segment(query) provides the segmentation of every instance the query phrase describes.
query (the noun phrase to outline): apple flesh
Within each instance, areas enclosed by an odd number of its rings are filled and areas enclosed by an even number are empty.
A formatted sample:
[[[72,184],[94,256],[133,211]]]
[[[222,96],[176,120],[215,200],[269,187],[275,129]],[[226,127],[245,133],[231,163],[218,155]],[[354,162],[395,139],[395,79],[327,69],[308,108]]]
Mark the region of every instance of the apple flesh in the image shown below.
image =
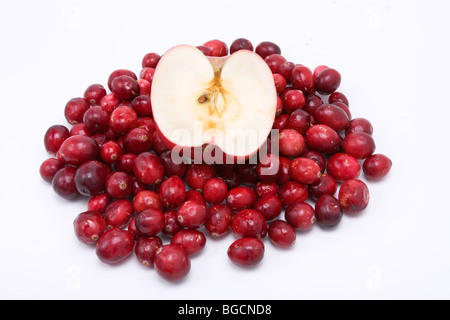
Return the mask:
[[[256,153],[265,142],[271,131],[276,112],[277,95],[272,73],[265,61],[257,54],[248,50],[240,50],[226,57],[207,57],[197,48],[186,44],[169,49],[161,58],[153,76],[151,101],[155,123],[165,144],[172,150],[176,145],[186,151],[198,147],[203,148],[207,145],[215,145],[226,155],[235,159],[244,159]],[[226,158],[216,154],[215,160]]]

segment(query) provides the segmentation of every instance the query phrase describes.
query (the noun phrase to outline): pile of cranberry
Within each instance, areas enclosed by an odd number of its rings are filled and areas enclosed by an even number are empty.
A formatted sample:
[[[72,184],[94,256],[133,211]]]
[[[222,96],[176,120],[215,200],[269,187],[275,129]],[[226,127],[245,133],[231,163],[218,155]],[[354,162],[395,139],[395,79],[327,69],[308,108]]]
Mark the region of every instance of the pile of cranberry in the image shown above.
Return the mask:
[[[278,95],[277,112],[273,127],[279,130],[279,135],[268,137],[279,141],[279,155],[271,154],[257,164],[241,164],[173,163],[171,152],[161,141],[152,118],[151,95],[152,78],[160,57],[156,52],[144,55],[139,78],[132,71],[122,69],[112,72],[107,82],[108,92],[100,83],[89,86],[81,97],[71,99],[65,106],[65,116],[72,128],[56,124],[47,130],[44,140],[46,150],[55,156],[44,161],[39,169],[42,178],[51,183],[55,192],[63,198],[73,199],[81,195],[89,198],[87,211],[78,215],[74,221],[74,230],[78,239],[85,244],[95,246],[97,255],[102,262],[113,265],[122,261],[134,253],[140,263],[147,267],[153,267],[164,278],[175,281],[182,278],[190,271],[190,257],[203,249],[208,235],[212,237],[221,237],[231,231],[238,238],[228,248],[228,256],[233,263],[242,266],[251,266],[260,262],[264,254],[263,240],[267,236],[275,246],[285,248],[294,245],[297,231],[301,233],[312,228],[315,222],[326,228],[336,226],[341,220],[344,212],[351,214],[362,211],[369,203],[369,189],[359,178],[362,169],[367,181],[383,178],[390,170],[393,162],[383,154],[375,154],[372,124],[365,118],[352,118],[347,97],[338,91],[342,76],[335,69],[320,66],[312,70],[303,65],[287,61],[276,44],[265,41],[256,46],[255,51],[265,60],[272,71]],[[224,56],[239,50],[254,50],[251,42],[242,38],[234,41],[229,48],[223,41],[213,40],[198,47],[206,56]],[[269,175],[264,175],[262,168],[277,165],[279,169]]]

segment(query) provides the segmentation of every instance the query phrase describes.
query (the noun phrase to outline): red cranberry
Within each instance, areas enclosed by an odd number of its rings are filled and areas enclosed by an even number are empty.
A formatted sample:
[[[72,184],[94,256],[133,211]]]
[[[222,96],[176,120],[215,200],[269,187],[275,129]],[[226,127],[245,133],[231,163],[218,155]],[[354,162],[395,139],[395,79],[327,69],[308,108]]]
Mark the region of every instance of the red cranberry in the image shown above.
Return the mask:
[[[339,87],[341,82],[341,76],[337,70],[331,68],[327,68],[322,71],[316,76],[315,81],[315,87],[316,91],[322,94],[327,95],[331,94],[336,91]]]
[[[209,47],[212,49],[211,56],[218,57],[222,57],[227,55],[228,53],[228,47],[226,43],[222,41],[218,40],[211,40],[203,44],[203,46]]]
[[[151,92],[151,83],[148,81],[144,79],[139,79],[138,81],[137,79],[138,86],[139,84],[139,89],[140,95],[150,96]]]
[[[39,171],[41,176],[44,181],[51,183],[55,175],[58,171],[64,167],[64,163],[62,160],[54,158],[49,158],[42,162],[41,166]]]
[[[263,259],[265,250],[264,245],[262,241],[256,238],[242,238],[233,242],[228,249],[227,254],[230,260],[235,264],[242,267],[247,267],[257,265]]]
[[[341,206],[338,199],[328,194],[325,194],[318,199],[315,205],[315,212],[316,220],[318,224],[324,227],[332,227],[337,225],[341,220],[343,215]]]
[[[90,245],[96,244],[100,237],[106,230],[107,224],[101,213],[92,211],[88,211],[82,213],[77,216],[73,223],[75,233],[79,241],[85,244]]]
[[[343,93],[339,92],[334,92],[328,97],[328,101],[330,104],[334,104],[335,102],[339,102],[344,103],[347,107],[349,106],[349,102],[347,98]]]
[[[242,238],[253,237],[257,238],[262,239],[266,236],[267,232],[267,224],[265,218],[257,211],[250,209],[244,209],[233,216],[231,224],[232,230],[234,234],[237,238]]]
[[[328,125],[328,126],[337,131],[341,130],[345,130],[349,125],[350,121],[347,115],[343,109],[335,105],[329,104],[324,104],[316,109],[314,117],[317,123]]]
[[[65,163],[75,166],[79,166],[88,161],[92,160],[96,160],[99,156],[99,148],[96,142],[90,137],[78,135],[70,137],[63,142],[60,149],[60,154]]]
[[[304,138],[302,134],[293,129],[283,129],[279,134],[279,148],[280,154],[289,157],[297,157],[301,155],[304,151],[306,146]]]
[[[269,55],[264,59],[267,64],[273,73],[276,73],[280,65],[286,62],[287,61],[282,55],[278,54],[274,53],[276,54],[271,54]]]
[[[127,173],[123,172],[114,172],[106,179],[105,188],[107,194],[111,197],[117,199],[122,199],[127,197],[131,194],[132,190],[132,179]]]
[[[206,202],[213,204],[217,204],[223,202],[225,199],[228,192],[228,188],[226,183],[220,178],[212,178],[205,183],[203,190],[203,194]]]
[[[288,181],[280,186],[278,192],[278,197],[281,201],[284,206],[288,206],[295,202],[301,202],[305,201],[308,197],[308,188],[304,185],[298,182],[294,181]]]
[[[345,136],[342,142],[342,147],[345,152],[353,156],[357,159],[364,159],[368,157],[373,154],[376,148],[374,140],[371,135],[361,132],[351,133]]]
[[[164,177],[164,168],[158,156],[149,152],[145,152],[138,155],[135,160],[133,164],[133,171],[137,179],[142,183],[152,185],[161,183]]]
[[[153,208],[159,210],[163,210],[163,205],[161,201],[158,193],[153,191],[148,190],[144,190],[137,193],[133,200],[133,207],[135,212],[139,213],[144,210],[151,208]]]
[[[154,258],[156,254],[157,250],[159,250],[162,246],[162,241],[159,237],[155,236],[145,237],[147,236],[140,236],[136,242],[134,250],[136,256],[139,262],[146,267],[152,267],[154,262]]]
[[[303,108],[311,117],[314,117],[315,113],[315,112],[317,109],[319,107],[324,103],[322,99],[318,96],[314,94],[311,94],[305,97],[305,105]],[[313,123],[313,118],[311,119],[311,123]]]
[[[263,156],[262,156],[257,165],[256,170],[258,177],[263,181],[268,182],[272,182],[276,181],[279,177],[281,168],[279,158],[276,154],[268,154]]]
[[[217,172],[217,176],[223,180],[227,185],[228,189],[231,189],[237,187],[241,184],[241,179],[239,175],[237,173],[234,167],[224,166],[220,166],[219,164]]]
[[[228,233],[231,228],[232,212],[228,206],[220,204],[216,204],[208,208],[208,218],[205,225],[205,229],[214,237],[220,237]]]
[[[332,104],[342,109],[346,114],[349,120],[353,119],[352,118],[352,115],[350,110],[347,105],[341,102],[337,101]]]
[[[174,162],[172,158],[172,151],[169,150],[164,152],[160,155],[160,157],[166,176],[178,176],[182,178],[185,174],[187,169],[187,164],[183,162],[179,163],[179,164]]]
[[[320,65],[316,67],[313,72],[313,79],[315,79],[319,73],[326,69],[330,68],[329,67],[325,65]]]
[[[153,119],[149,117],[138,117],[138,122],[137,127],[140,128],[147,130],[152,136],[153,138],[153,134],[156,130],[156,127]]]
[[[137,80],[138,79],[135,73],[129,70],[125,69],[119,69],[114,71],[110,74],[110,75],[107,82],[108,86],[108,87],[112,92],[112,81],[117,77],[124,75],[128,76],[135,80]]]
[[[83,121],[86,126],[87,130],[92,134],[102,133],[106,132],[109,126],[110,115],[99,106],[94,106],[87,110],[84,115]]]
[[[303,202],[295,202],[290,205],[285,211],[285,218],[288,223],[296,230],[304,232],[310,230],[314,225],[316,219],[315,216],[315,212],[313,207],[307,203]]]
[[[155,69],[153,68],[145,67],[147,68],[143,68],[140,73],[140,78],[146,80],[151,83],[152,83],[154,74],[155,73]]]
[[[282,92],[286,89],[287,83],[285,78],[279,74],[278,73],[274,73],[273,76],[276,90],[278,94]],[[277,100],[277,116],[282,110],[282,101],[280,97],[278,95]]]
[[[322,174],[320,178],[317,182],[314,183],[309,185],[309,195],[310,195],[312,199],[316,200],[325,194],[334,195],[337,189],[337,184],[335,179],[330,175],[326,174]]]
[[[259,179],[258,175],[256,171],[257,164],[241,164],[237,166],[237,172],[240,178],[242,183],[245,184],[253,185],[259,181]]]
[[[111,203],[111,198],[105,193],[92,197],[88,202],[88,211],[92,211],[101,213],[102,215],[106,210],[107,206]]]
[[[269,238],[274,245],[281,248],[288,248],[294,245],[296,240],[296,233],[294,228],[290,224],[285,221],[281,220],[276,220],[271,222],[268,228],[268,234]]]
[[[156,68],[157,65],[161,57],[158,53],[147,53],[143,58],[142,63],[142,67],[145,68],[147,67],[152,68]]]
[[[251,188],[242,186],[238,187],[232,189],[228,192],[226,200],[226,204],[229,206],[232,211],[240,211],[248,208],[252,208],[256,201],[256,196],[254,192]]]
[[[152,114],[152,109],[150,97],[146,95],[141,95],[137,97],[132,101],[132,107],[133,109],[139,117],[150,117]]]
[[[76,198],[79,194],[75,182],[75,177],[77,169],[73,167],[64,167],[57,172],[54,176],[52,183],[53,190],[60,196],[66,199],[72,199]]]
[[[291,160],[290,159],[286,157],[281,156],[279,157],[280,161],[280,167],[281,165],[280,173],[279,177],[276,182],[280,185],[285,183],[291,180],[290,169],[290,164]]]
[[[255,49],[255,52],[261,56],[264,59],[268,56],[272,54],[281,54],[281,50],[279,46],[272,42],[268,41],[265,41],[258,44]]]
[[[125,136],[123,142],[124,148],[128,153],[139,154],[151,150],[153,143],[153,136],[147,130],[140,128],[134,128],[129,131]]]
[[[311,118],[309,114],[305,111],[301,109],[298,109],[291,113],[286,123],[286,129],[293,129],[300,133],[303,137],[306,133],[306,131],[310,128],[311,122]]]
[[[311,70],[305,66],[301,65],[297,65],[292,69],[291,76],[291,80],[292,86],[296,89],[301,90],[304,94],[308,94],[312,92],[314,88],[314,83],[313,74]]]
[[[326,158],[320,152],[312,150],[306,150],[302,155],[302,157],[308,158],[314,160],[319,166],[322,173],[325,171],[326,167]]]
[[[60,148],[62,144],[66,139],[70,137],[69,129],[66,127],[62,125],[52,125],[46,132],[44,138],[44,145],[48,153],[55,154]]]
[[[75,136],[80,135],[84,136],[91,137],[92,135],[88,130],[85,124],[83,123],[79,123],[75,125],[70,129],[70,136]]]
[[[205,164],[191,164],[188,168],[185,175],[185,181],[190,188],[199,191],[203,190],[205,184],[208,180],[213,178],[216,176],[216,172],[215,168],[211,165]]]
[[[119,199],[110,203],[107,207],[104,214],[108,227],[109,228],[113,227],[122,228],[126,227],[130,221],[134,212],[132,203],[128,200],[124,199]]]
[[[130,130],[137,127],[137,120],[138,118],[136,113],[133,109],[126,106],[118,106],[112,113],[110,118],[109,125],[113,132],[120,135],[127,133]]]
[[[85,90],[83,98],[90,102],[91,105],[98,105],[103,97],[107,94],[107,93],[104,87],[100,84],[92,84]]]
[[[90,108],[90,104],[86,99],[82,98],[73,98],[66,104],[64,114],[65,112],[65,117],[68,122],[73,125],[83,122],[83,117],[85,112]]]
[[[366,184],[360,180],[352,179],[344,182],[341,186],[339,190],[339,202],[342,208],[346,211],[350,213],[357,213],[365,209],[368,205],[370,196],[368,188]]]
[[[295,90],[291,89],[285,93],[282,98],[283,104],[283,110],[286,114],[290,114],[295,111],[299,109],[302,109],[305,105],[305,99],[304,94],[299,90]]]
[[[194,201],[206,206],[206,202],[203,195],[200,191],[194,190],[188,190],[186,193],[185,201]]]
[[[382,154],[373,154],[366,159],[363,164],[363,171],[366,177],[373,180],[377,180],[382,178],[388,174],[391,169],[392,165],[392,161],[386,156]]]
[[[207,47],[203,45],[198,46],[196,48],[200,50],[205,56],[212,56],[212,49],[211,47]]]
[[[190,269],[190,261],[189,257],[187,253],[183,248],[178,245],[173,244],[164,245],[158,249],[156,254],[154,258],[154,267],[158,274],[167,280],[172,281],[178,281],[185,277],[189,273]]]
[[[165,224],[165,217],[163,213],[159,210],[151,208],[139,212],[136,217],[135,224],[138,231],[140,235],[147,236],[154,236],[163,231]]]
[[[282,203],[280,199],[274,195],[268,195],[258,200],[255,204],[253,208],[253,209],[257,211],[267,220],[272,220],[279,216],[281,214],[282,208]]]
[[[276,195],[278,190],[278,186],[277,183],[273,182],[268,182],[260,181],[253,187],[256,197],[259,199],[269,195]]]
[[[131,175],[134,175],[133,166],[134,160],[138,157],[134,154],[124,154],[119,156],[118,161],[114,162],[114,167],[116,171],[122,171],[127,173]],[[118,145],[113,147],[113,148],[117,148],[117,146],[119,147],[121,151],[117,153],[122,153],[122,149],[119,144],[116,142],[114,143]],[[112,150],[110,151],[111,155],[111,159],[113,159],[115,154]],[[103,162],[109,162],[107,161],[103,160],[105,161]]]
[[[253,48],[254,50],[252,43],[247,39],[243,38],[239,38],[235,40],[234,40],[231,45],[230,48],[230,54],[232,54],[237,51],[242,50],[248,50],[253,51]]]
[[[164,234],[172,236],[180,230],[184,229],[183,228],[179,222],[177,218],[176,211],[174,210],[169,210],[164,213],[165,223],[163,231],[162,231]]]
[[[346,130],[346,134],[362,132],[372,136],[373,133],[373,127],[369,120],[368,120],[364,118],[355,118],[350,121],[349,127]]]
[[[290,171],[292,178],[298,182],[305,184],[310,184],[315,182],[319,180],[321,174],[321,170],[318,164],[314,160],[307,158],[303,157],[299,157],[292,160],[290,166]]]
[[[295,66],[296,65],[292,62],[289,62],[289,61],[280,65],[277,71],[277,73],[283,76],[287,82],[288,83],[292,82],[291,81],[291,75],[292,71]]]
[[[112,228],[104,233],[99,239],[96,246],[96,253],[99,259],[104,263],[112,265],[115,265],[125,260],[132,253],[134,246],[135,242],[133,233],[130,231],[124,230],[117,228]]]
[[[176,176],[172,176],[162,182],[159,192],[160,198],[163,204],[168,208],[176,208],[182,204],[185,200],[185,195],[186,191],[185,189],[185,185],[183,181],[180,177]]]
[[[181,204],[177,211],[177,218],[180,223],[183,227],[191,229],[195,229],[199,228],[205,224],[207,220],[208,216],[207,207],[195,201],[190,201],[189,200]]]
[[[81,165],[77,170],[75,177],[75,181],[77,189],[79,193],[85,196],[94,196],[104,192],[105,188],[105,182],[110,170],[104,163],[94,160],[92,161],[88,161]]]
[[[123,151],[122,148],[118,142],[112,140],[104,143],[100,148],[100,158],[101,158],[103,162],[110,164],[117,163],[120,159],[122,156]]]
[[[287,127],[287,123],[290,116],[289,114],[281,114],[277,116],[276,117],[273,124],[273,129],[277,129],[281,131]]]
[[[117,95],[113,93],[111,93],[106,95],[100,100],[99,104],[102,109],[109,114],[111,114],[119,105],[121,101]]]
[[[320,152],[327,153],[333,153],[337,152],[340,148],[340,143],[341,139],[334,129],[326,125],[322,124],[317,124],[308,129],[305,137],[307,145],[312,149]]]
[[[335,180],[339,181],[343,181],[351,179],[355,179],[359,177],[361,169],[361,167],[357,159],[350,155],[345,153],[336,153],[329,158],[327,165],[327,170],[328,174],[332,176]]]
[[[205,247],[206,243],[206,239],[205,235],[201,232],[197,230],[188,229],[184,229],[177,232],[173,237],[171,241],[171,244],[179,245],[181,247],[186,251],[189,256],[193,255],[201,251]]]

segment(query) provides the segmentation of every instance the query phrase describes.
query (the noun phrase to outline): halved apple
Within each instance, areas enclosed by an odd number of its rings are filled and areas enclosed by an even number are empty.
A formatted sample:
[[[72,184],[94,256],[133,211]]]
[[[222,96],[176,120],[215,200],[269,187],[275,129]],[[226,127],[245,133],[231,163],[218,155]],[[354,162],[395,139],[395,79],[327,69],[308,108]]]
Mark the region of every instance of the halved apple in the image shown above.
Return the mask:
[[[152,83],[151,98],[154,120],[164,142],[171,149],[175,147],[189,151],[197,147],[201,148],[210,145],[216,146],[226,155],[234,159],[244,159],[254,155],[266,141],[272,127],[276,112],[277,96],[272,73],[266,62],[257,54],[248,50],[240,50],[227,57],[207,57],[197,48],[187,45],[180,45],[169,50],[161,58],[156,68]],[[215,148],[215,159],[222,159]]]

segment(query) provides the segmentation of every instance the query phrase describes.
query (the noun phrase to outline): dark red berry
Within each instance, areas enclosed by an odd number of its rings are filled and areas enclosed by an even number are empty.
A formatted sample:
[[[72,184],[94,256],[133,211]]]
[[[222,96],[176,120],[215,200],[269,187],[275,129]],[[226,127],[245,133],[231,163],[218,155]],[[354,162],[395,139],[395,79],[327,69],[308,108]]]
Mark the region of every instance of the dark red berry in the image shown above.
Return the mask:
[[[70,137],[69,129],[66,127],[62,125],[54,125],[49,128],[45,134],[44,139],[44,144],[47,152],[54,154],[59,150],[62,144],[66,139]]]
[[[137,80],[138,79],[135,73],[129,70],[125,69],[120,69],[113,71],[110,75],[107,81],[108,87],[112,92],[112,83],[115,78],[120,76],[125,75],[130,77],[135,80]]]
[[[96,244],[102,234],[106,231],[107,225],[105,220],[103,216],[100,212],[89,211],[81,213],[77,216],[73,223],[75,233],[79,241],[85,244],[90,245]]]
[[[133,186],[131,176],[124,172],[117,171],[113,173],[106,178],[105,187],[106,193],[112,198],[118,199],[122,199],[127,197],[131,194]]]
[[[343,153],[336,153],[329,158],[327,165],[327,173],[332,176],[335,180],[339,181],[343,181],[351,179],[355,179],[359,177],[361,169],[361,167],[357,159],[349,154]]]
[[[314,83],[313,74],[311,70],[305,66],[301,65],[297,65],[292,69],[291,76],[291,80],[292,86],[296,89],[301,90],[304,94],[308,94],[312,92],[314,88]]]
[[[115,265],[125,260],[132,253],[134,246],[135,242],[133,233],[130,231],[117,228],[112,228],[104,233],[99,239],[96,246],[96,253],[99,259],[104,263],[112,265]]]
[[[268,56],[272,54],[281,54],[281,50],[279,46],[272,42],[268,41],[265,41],[258,44],[255,49],[255,52],[261,56],[264,59]]]
[[[321,170],[318,164],[314,160],[307,158],[303,157],[299,157],[292,160],[290,166],[290,174],[294,180],[303,184],[310,184],[315,182],[319,180],[321,174]]]
[[[307,200],[308,196],[308,189],[305,185],[300,183],[296,181],[289,181],[279,186],[278,192],[278,197],[281,201],[284,206],[288,206],[295,202],[302,202]]]
[[[137,179],[141,182],[145,184],[152,185],[161,183],[164,177],[164,168],[162,165],[160,158],[155,153],[145,152],[138,155],[134,161],[133,166],[133,171]]]
[[[382,154],[373,154],[366,159],[363,164],[363,171],[366,177],[373,180],[377,180],[382,178],[388,174],[391,169],[392,165],[392,161],[386,156]]]
[[[171,244],[179,245],[186,251],[189,256],[193,255],[201,251],[205,247],[206,243],[206,239],[205,235],[201,232],[197,230],[188,229],[184,229],[179,231],[172,237]]]
[[[242,267],[248,267],[256,265],[263,259],[265,250],[264,245],[262,241],[256,238],[242,238],[233,242],[228,249],[227,254],[230,260],[235,264]]]
[[[216,176],[216,172],[215,168],[211,165],[205,164],[191,164],[188,168],[185,175],[185,181],[190,188],[194,190],[202,191],[206,182]]]
[[[154,262],[154,258],[156,254],[157,250],[159,250],[162,246],[162,241],[159,237],[155,236],[145,237],[147,236],[140,236],[137,240],[134,250],[137,258],[140,263],[146,267],[152,267]]]
[[[331,227],[335,226],[340,223],[343,214],[341,206],[338,199],[328,194],[325,194],[318,199],[315,205],[315,215],[317,223],[322,226],[327,227]]]
[[[75,166],[79,166],[88,161],[93,160],[97,160],[99,156],[99,147],[95,141],[95,140],[90,137],[78,135],[76,136],[72,136],[65,140],[61,146],[60,151],[60,155],[64,162],[71,165]]]
[[[309,195],[310,195],[312,199],[316,200],[325,194],[333,195],[336,193],[337,189],[337,184],[335,179],[330,175],[326,174],[322,174],[319,180],[319,181],[309,185]]]
[[[315,221],[316,221],[314,208],[310,204],[303,202],[295,202],[288,207],[285,212],[285,218],[288,223],[296,230],[301,231],[307,231],[311,229],[314,225]]]
[[[205,229],[214,237],[220,237],[228,233],[231,229],[232,211],[228,206],[220,204],[216,204],[208,208],[208,218],[205,225]]]
[[[134,210],[136,213],[140,213],[142,211],[147,209],[152,208],[159,210],[163,210],[163,205],[157,192],[149,190],[142,190],[136,194],[133,200],[133,206]]]
[[[251,188],[242,186],[241,187],[237,187],[230,190],[227,195],[226,202],[232,211],[240,211],[247,208],[252,208],[256,201],[256,196],[254,192]]]
[[[276,220],[271,222],[268,228],[268,234],[269,238],[274,245],[281,248],[289,248],[295,244],[296,237],[296,233],[294,228],[290,224],[285,221],[281,220]]]
[[[322,71],[316,76],[315,81],[315,87],[316,91],[322,94],[327,95],[331,94],[336,91],[339,87],[341,82],[341,77],[338,71],[334,69],[330,68],[327,68]]]
[[[157,65],[161,57],[158,53],[147,53],[143,58],[142,63],[142,67],[144,68],[148,67],[149,68],[155,68]]]
[[[165,207],[170,208],[176,208],[182,204],[185,200],[186,189],[185,185],[183,181],[180,177],[176,176],[172,176],[163,181],[160,187],[159,192],[160,198]]]
[[[83,97],[92,105],[99,105],[99,104],[101,100],[107,93],[104,87],[100,84],[91,84],[85,91]]]
[[[253,46],[251,42],[247,39],[243,38],[239,38],[235,40],[234,40],[231,45],[230,48],[230,54],[232,54],[237,51],[242,50],[248,50],[253,51]]]
[[[66,199],[72,199],[76,198],[79,194],[75,182],[75,177],[77,170],[76,168],[68,166],[61,169],[54,175],[52,182],[52,186],[54,191],[60,196]]]
[[[234,234],[237,238],[242,238],[253,237],[257,238],[262,239],[266,236],[267,232],[267,224],[265,218],[257,211],[250,209],[244,209],[233,216],[232,221],[232,230]]]
[[[105,210],[104,216],[106,221],[109,228],[113,227],[122,228],[126,227],[130,221],[132,217],[134,212],[132,203],[128,200],[124,199],[119,199],[110,203]]]
[[[49,158],[45,160],[44,160],[41,165],[39,171],[41,176],[44,181],[51,183],[55,175],[58,171],[64,167],[64,163],[62,160],[54,158]]]
[[[209,203],[214,204],[218,204],[224,201],[226,197],[228,192],[228,188],[226,183],[220,178],[212,178],[205,183],[203,190],[203,194],[206,202]]]
[[[87,130],[92,134],[105,133],[109,126],[110,115],[99,106],[94,106],[87,110],[84,115],[83,121],[86,126]]]
[[[70,124],[74,125],[83,122],[83,117],[85,112],[90,109],[90,104],[86,99],[82,98],[73,98],[66,104],[64,113],[66,119]]]
[[[176,211],[174,210],[169,210],[164,213],[165,223],[163,231],[162,231],[164,234],[172,236],[180,230],[184,229],[183,228],[179,222],[177,218]]]
[[[355,118],[350,121],[349,127],[346,130],[346,134],[361,132],[371,135],[373,134],[373,127],[369,120],[368,120],[364,118]]]
[[[335,105],[331,104],[324,104],[317,108],[315,112],[314,117],[317,123],[326,125],[337,131],[341,130],[345,130],[350,124],[350,120],[345,111],[341,108]]]
[[[256,202],[253,208],[253,209],[257,211],[267,220],[272,220],[276,218],[281,214],[282,208],[282,203],[280,199],[274,195],[267,195]]]
[[[125,134],[126,133],[137,126],[138,117],[136,113],[132,108],[125,106],[120,106],[113,110],[110,118],[109,125],[113,132],[119,135]]]
[[[92,211],[101,213],[102,215],[106,210],[107,206],[111,203],[111,198],[105,193],[103,193],[98,195],[91,198],[88,202],[88,211]]]
[[[172,244],[167,244],[158,249],[154,258],[154,267],[158,274],[167,280],[172,281],[178,281],[185,277],[189,273],[190,269],[190,261],[189,257],[187,253],[183,248],[178,245]]]
[[[75,177],[75,181],[77,189],[79,193],[85,196],[94,196],[104,192],[105,188],[105,182],[109,173],[110,173],[110,168],[103,163],[95,160],[91,160],[84,163],[78,168]]]
[[[182,226],[191,229],[195,229],[199,228],[205,224],[208,218],[208,214],[207,207],[200,203],[195,201],[186,201],[182,204],[181,204],[177,211],[177,218]]]
[[[307,145],[312,149],[320,152],[327,153],[335,153],[340,149],[340,145],[341,139],[334,129],[326,125],[322,124],[317,124],[308,129],[305,137]]]
[[[357,132],[355,133],[351,133],[346,135],[342,142],[342,147],[345,152],[351,155],[357,159],[364,159],[368,157],[373,154],[376,148],[374,140],[371,135],[361,132]]]
[[[367,185],[363,181],[355,179],[344,181],[339,190],[339,202],[342,208],[346,211],[350,213],[357,213],[365,209],[368,205],[370,196],[369,191]]]
[[[145,236],[154,236],[161,232],[164,228],[165,224],[165,219],[164,214],[159,210],[150,208],[140,212],[136,217],[135,224],[136,228],[140,235]]]

